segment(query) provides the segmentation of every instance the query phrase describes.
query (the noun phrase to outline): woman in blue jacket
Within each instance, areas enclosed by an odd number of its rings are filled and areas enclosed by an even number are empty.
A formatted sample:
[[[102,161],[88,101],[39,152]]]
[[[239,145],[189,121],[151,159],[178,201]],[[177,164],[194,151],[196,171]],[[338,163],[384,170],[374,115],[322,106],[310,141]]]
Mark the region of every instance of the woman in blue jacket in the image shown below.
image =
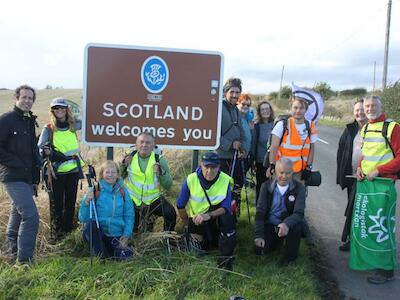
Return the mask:
[[[133,255],[133,253],[127,246],[133,230],[134,218],[134,213],[133,204],[120,176],[118,165],[112,161],[107,161],[101,166],[100,173],[100,181],[96,192],[89,190],[84,196],[81,202],[79,213],[79,219],[81,223],[84,223],[83,234],[85,241],[89,242],[90,228],[90,199],[95,198],[95,206],[100,230],[99,234],[93,213],[92,226],[93,251],[97,256],[119,258],[125,258]]]

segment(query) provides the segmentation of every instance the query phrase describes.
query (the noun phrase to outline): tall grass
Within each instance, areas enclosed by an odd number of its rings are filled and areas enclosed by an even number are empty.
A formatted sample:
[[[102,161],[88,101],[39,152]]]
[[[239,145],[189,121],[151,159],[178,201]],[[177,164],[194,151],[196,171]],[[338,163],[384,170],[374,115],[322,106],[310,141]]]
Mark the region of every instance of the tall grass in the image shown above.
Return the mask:
[[[145,249],[138,236],[133,238],[136,256],[131,260],[124,262],[94,260],[93,266],[90,265],[88,248],[82,240],[80,227],[65,238],[62,242],[55,246],[47,243],[49,235],[49,215],[47,194],[43,190],[39,190],[39,196],[36,201],[41,219],[37,244],[35,263],[29,266],[15,266],[8,263],[1,251],[4,250],[5,232],[10,206],[7,196],[1,186],[0,191],[0,299],[162,299],[227,299],[232,295],[241,295],[248,299],[318,299],[317,281],[313,276],[307,245],[302,243],[297,265],[286,268],[279,268],[277,262],[280,256],[276,253],[263,257],[256,257],[253,253],[254,221],[255,209],[254,204],[255,192],[248,188],[248,194],[252,224],[248,224],[244,189],[242,196],[242,214],[238,222],[238,239],[235,255],[234,271],[228,275],[216,267],[217,251],[200,259],[191,253],[178,251],[168,252],[163,239],[158,240],[151,249]],[[172,189],[165,194],[167,198],[174,204],[183,180],[190,172],[191,152],[166,150],[164,154],[169,164],[174,181]],[[105,159],[105,150],[95,148],[83,147],[82,152],[87,162],[97,165]],[[127,149],[115,149],[115,161],[120,161]],[[41,101],[49,101],[52,96],[39,98],[36,107],[48,107]],[[87,185],[83,181],[83,189],[78,192],[78,204]],[[181,230],[182,225],[178,220],[177,231]],[[5,94],[4,90],[0,95],[0,104]],[[47,111],[41,116],[47,120]]]

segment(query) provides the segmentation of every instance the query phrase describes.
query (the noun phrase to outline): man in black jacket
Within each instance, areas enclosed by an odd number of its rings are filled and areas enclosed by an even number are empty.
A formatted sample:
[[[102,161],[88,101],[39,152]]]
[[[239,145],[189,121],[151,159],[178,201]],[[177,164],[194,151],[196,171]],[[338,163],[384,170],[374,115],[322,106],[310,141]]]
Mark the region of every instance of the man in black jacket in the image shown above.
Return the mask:
[[[17,88],[14,95],[15,101],[14,109],[0,116],[0,180],[4,185],[12,204],[6,235],[9,249],[9,254],[20,263],[30,262],[33,257],[38,229],[39,219],[37,208],[33,199],[33,194],[39,180],[39,162],[38,149],[36,143],[35,126],[37,126],[36,117],[32,114],[31,109],[35,99],[35,91],[31,86],[24,85]]]
[[[273,251],[285,240],[285,247],[281,263],[283,265],[287,265],[293,262],[297,259],[304,217],[305,201],[305,187],[299,182],[292,179],[293,171],[293,164],[288,158],[281,158],[275,165],[276,180],[269,180],[263,183],[261,187],[256,209],[255,244],[255,252],[259,255]]]

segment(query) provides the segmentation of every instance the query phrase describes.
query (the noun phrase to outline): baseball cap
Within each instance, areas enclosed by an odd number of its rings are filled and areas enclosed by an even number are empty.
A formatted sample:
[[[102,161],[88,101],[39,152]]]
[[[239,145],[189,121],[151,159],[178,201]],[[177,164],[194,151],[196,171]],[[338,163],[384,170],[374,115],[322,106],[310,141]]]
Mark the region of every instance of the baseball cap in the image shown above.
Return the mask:
[[[210,165],[219,165],[219,155],[217,153],[213,152],[208,152],[204,154],[203,154],[201,158],[202,158],[202,162],[205,166]]]
[[[51,109],[52,108],[56,106],[68,107],[68,104],[64,98],[56,98],[54,99],[53,99],[50,105]]]

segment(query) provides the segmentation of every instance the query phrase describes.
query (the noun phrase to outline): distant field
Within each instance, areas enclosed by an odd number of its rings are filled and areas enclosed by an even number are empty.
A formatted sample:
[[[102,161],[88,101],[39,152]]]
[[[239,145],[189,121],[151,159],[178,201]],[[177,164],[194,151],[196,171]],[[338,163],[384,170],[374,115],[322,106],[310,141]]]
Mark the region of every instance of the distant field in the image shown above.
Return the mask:
[[[52,99],[58,97],[64,97],[77,103],[81,106],[82,100],[82,89],[49,89],[47,90],[38,90],[35,103],[32,110],[34,114],[38,115],[38,122],[41,128],[48,120],[48,111],[49,105]],[[13,96],[14,91],[10,90],[0,90],[0,114],[10,110],[14,103]]]

